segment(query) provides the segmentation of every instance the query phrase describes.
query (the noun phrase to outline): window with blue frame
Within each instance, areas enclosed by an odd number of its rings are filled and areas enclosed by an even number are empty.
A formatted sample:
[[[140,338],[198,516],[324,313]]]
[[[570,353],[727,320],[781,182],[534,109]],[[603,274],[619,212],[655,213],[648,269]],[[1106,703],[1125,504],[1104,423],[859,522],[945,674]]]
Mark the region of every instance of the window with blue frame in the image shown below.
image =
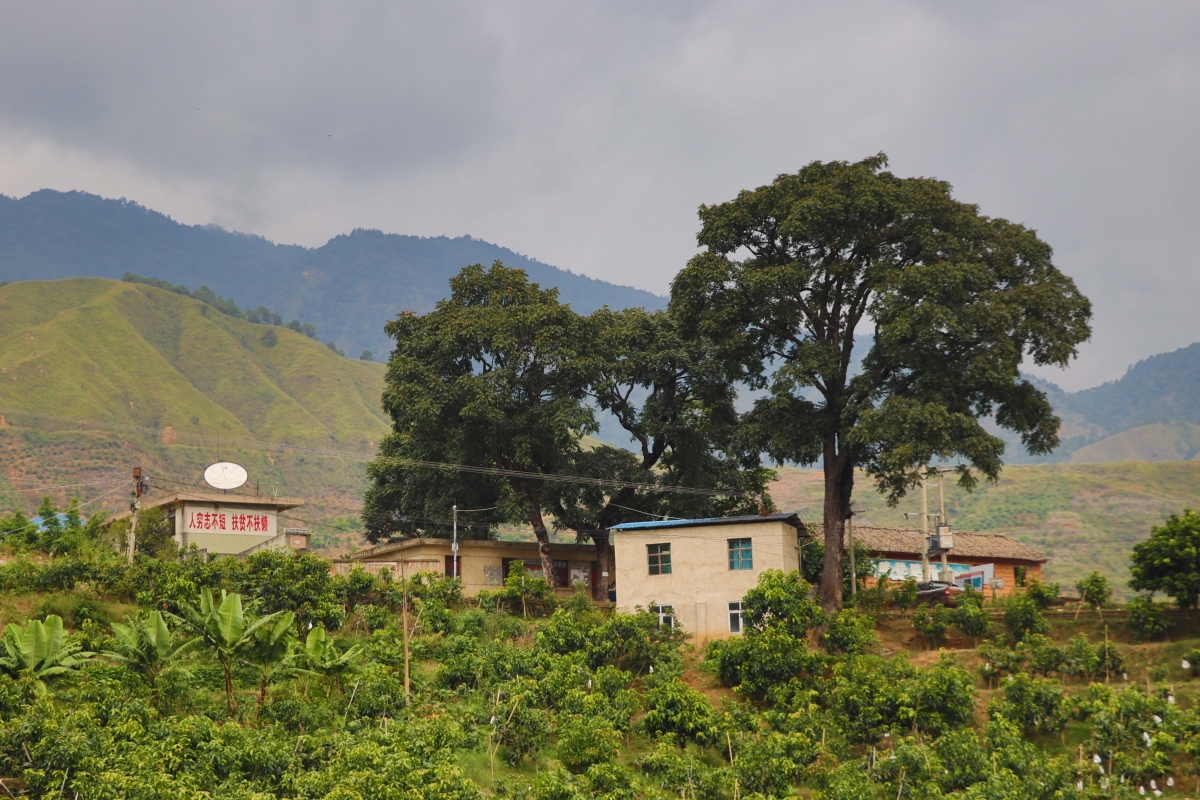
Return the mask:
[[[734,539],[728,540],[729,552],[729,570],[753,570],[752,545],[750,537],[742,539]]]

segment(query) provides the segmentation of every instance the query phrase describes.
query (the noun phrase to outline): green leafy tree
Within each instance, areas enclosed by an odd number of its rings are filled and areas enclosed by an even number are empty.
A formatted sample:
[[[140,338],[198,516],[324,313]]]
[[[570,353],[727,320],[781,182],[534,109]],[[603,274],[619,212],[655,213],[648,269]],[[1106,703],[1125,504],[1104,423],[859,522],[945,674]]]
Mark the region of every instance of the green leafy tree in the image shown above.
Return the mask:
[[[969,466],[990,480],[998,477],[1004,445],[979,422],[988,417],[1018,434],[1029,451],[1042,454],[1056,447],[1059,423],[1043,393],[1019,376],[1021,363],[1066,365],[1089,334],[1090,304],[1052,263],[1050,247],[1024,226],[980,215],[977,207],[954,200],[948,183],[926,178],[900,178],[886,171],[883,154],[857,162],[816,162],[723,204],[700,207],[702,252],[673,280],[670,305],[688,335],[696,333],[718,344],[752,385],[770,389],[747,417],[747,447],[760,447],[778,462],[821,463],[825,474],[823,513],[826,567],[821,586],[821,605],[830,612],[841,605],[840,563],[856,468],[865,468],[894,503],[919,481],[919,469],[935,459],[964,459],[958,482],[969,489],[975,480]],[[874,331],[868,346],[856,349],[857,332],[867,326]]]
[[[0,670],[18,679],[31,683],[40,694],[46,691],[45,681],[50,678],[65,675],[75,671],[93,658],[94,653],[82,651],[80,643],[68,641],[61,617],[52,614],[43,621],[29,620],[23,627],[11,622],[5,629],[3,641],[4,655],[0,657]]]
[[[1052,605],[1054,600],[1058,597],[1060,590],[1060,585],[1055,583],[1046,583],[1039,580],[1035,580],[1030,583],[1026,592],[1028,596],[1037,606],[1041,610],[1046,610]]]
[[[980,638],[988,635],[992,627],[990,615],[980,606],[973,603],[960,603],[953,611],[954,623],[964,635],[970,638],[977,643]]]
[[[845,607],[831,618],[826,628],[820,637],[821,646],[829,653],[837,655],[858,655],[864,653],[870,648],[878,644],[878,638],[875,631],[875,619],[868,615]]]
[[[588,346],[582,319],[558,300],[557,292],[528,281],[525,272],[496,263],[487,271],[480,265],[466,266],[451,282],[451,295],[425,316],[403,314],[385,327],[397,345],[390,358],[383,404],[393,422],[393,432],[382,440],[378,458],[367,467],[372,484],[364,499],[365,534],[373,541],[399,536],[446,534],[452,503],[473,508],[500,507],[474,516],[475,531],[486,539],[488,525],[501,518],[529,523],[539,542],[544,576],[554,575],[549,535],[543,515],[545,482],[541,474],[566,472],[580,447],[580,434],[596,430],[593,412],[584,402],[587,378],[582,349]],[[412,460],[466,465],[481,471],[445,471],[412,464]],[[489,470],[510,471],[501,476]]]
[[[1070,719],[1072,710],[1069,698],[1058,682],[1042,678],[1032,678],[1023,672],[1007,677],[1002,683],[1003,699],[992,703],[988,711],[994,716],[1001,716],[1017,724],[1028,733],[1058,733],[1064,730]]]
[[[584,354],[588,378],[588,393],[598,408],[610,414],[632,440],[634,452],[605,445],[573,452],[572,474],[653,486],[659,484],[746,492],[745,496],[657,492],[632,486],[557,484],[546,487],[546,510],[555,516],[556,526],[590,537],[595,544],[601,572],[597,595],[607,597],[608,583],[603,573],[615,574],[608,531],[615,524],[666,515],[687,518],[750,514],[773,509],[764,485],[774,474],[758,466],[757,457],[737,459],[738,416],[734,408],[735,391],[721,360],[715,357],[714,348],[703,339],[684,338],[670,313],[632,308],[618,311],[602,308],[586,318],[589,346]]]
[[[1003,620],[1006,628],[1015,641],[1022,641],[1029,633],[1045,633],[1049,630],[1048,625],[1036,601],[1027,594],[1013,594],[1006,602]]]
[[[186,605],[181,606],[181,619],[211,652],[222,666],[228,707],[231,711],[236,709],[232,676],[234,663],[242,659],[257,643],[256,635],[260,628],[273,624],[282,612],[277,612],[255,619],[249,617],[244,613],[240,594],[222,591],[219,603],[215,602],[211,589],[205,587],[201,591],[199,608]]]
[[[743,617],[747,626],[757,630],[762,630],[768,627],[777,627],[795,639],[804,639],[808,631],[824,623],[824,615],[820,607],[811,599],[812,587],[794,571],[786,573],[779,570],[764,570],[759,576],[756,586],[747,592],[743,599]]]
[[[1186,508],[1182,516],[1171,515],[1164,525],[1154,527],[1148,540],[1134,545],[1131,558],[1132,588],[1139,591],[1161,591],[1173,599],[1179,608],[1196,608],[1200,601],[1200,514]]]
[[[177,636],[168,626],[165,618],[159,610],[153,610],[142,619],[128,620],[124,623],[111,623],[117,648],[99,654],[106,658],[144,676],[153,690],[164,672],[178,667],[181,659],[196,648],[201,641],[197,638],[186,639]]]
[[[557,754],[560,761],[573,772],[586,772],[593,764],[608,763],[614,760],[620,747],[621,737],[617,730],[606,720],[576,714],[567,716],[558,724],[558,735]]]
[[[1095,611],[1098,612],[1110,602],[1113,593],[1113,589],[1107,577],[1098,572],[1093,572],[1076,583],[1076,590],[1080,593],[1081,602],[1085,603]]]
[[[1138,642],[1152,641],[1162,637],[1169,628],[1169,622],[1165,613],[1165,604],[1154,601],[1151,595],[1139,595],[1129,602],[1126,607],[1128,612],[1127,624]]]
[[[324,628],[314,627],[307,635],[299,663],[304,670],[328,677],[341,693],[343,686],[343,678],[356,669],[363,655],[363,647],[359,645],[352,646],[341,652],[335,641],[329,636]]]
[[[268,624],[262,625],[254,631],[251,645],[243,651],[242,660],[255,669],[259,677],[260,686],[258,695],[256,716],[261,717],[262,707],[266,700],[269,682],[276,677],[294,672],[297,653],[293,650],[296,642],[295,615],[291,612],[282,612]]]
[[[955,620],[955,613],[942,604],[924,604],[913,614],[911,623],[913,628],[924,637],[927,647],[937,647],[944,643],[946,633],[951,625]]]
[[[658,682],[645,693],[646,712],[641,725],[650,735],[672,734],[683,740],[691,740],[703,744],[716,744],[718,735],[718,718],[707,697],[677,678]]]

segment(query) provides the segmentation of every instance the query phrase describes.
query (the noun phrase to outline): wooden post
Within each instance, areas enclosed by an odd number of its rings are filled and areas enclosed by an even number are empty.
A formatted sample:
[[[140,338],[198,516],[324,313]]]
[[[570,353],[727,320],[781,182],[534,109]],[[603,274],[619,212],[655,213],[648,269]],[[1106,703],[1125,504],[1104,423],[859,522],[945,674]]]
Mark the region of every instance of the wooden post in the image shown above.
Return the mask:
[[[408,704],[410,695],[410,668],[408,606],[408,596],[404,556],[401,555],[400,563],[402,578],[402,614],[404,666],[404,689],[406,706]]]

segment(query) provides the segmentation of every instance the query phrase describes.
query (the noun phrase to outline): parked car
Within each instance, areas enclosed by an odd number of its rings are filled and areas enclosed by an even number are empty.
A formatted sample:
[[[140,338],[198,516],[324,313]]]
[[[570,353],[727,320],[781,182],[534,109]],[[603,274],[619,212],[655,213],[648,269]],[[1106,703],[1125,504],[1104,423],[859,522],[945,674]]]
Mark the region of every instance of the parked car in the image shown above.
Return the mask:
[[[928,604],[939,604],[951,607],[956,605],[958,596],[964,593],[964,589],[954,584],[943,581],[918,582],[917,589],[917,602]]]

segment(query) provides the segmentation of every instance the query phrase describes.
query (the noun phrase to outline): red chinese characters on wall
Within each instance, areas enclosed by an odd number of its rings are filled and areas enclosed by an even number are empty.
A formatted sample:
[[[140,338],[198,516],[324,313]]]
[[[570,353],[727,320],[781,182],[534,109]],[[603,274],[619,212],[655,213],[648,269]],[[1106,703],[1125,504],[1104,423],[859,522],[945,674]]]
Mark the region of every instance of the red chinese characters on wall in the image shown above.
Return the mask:
[[[271,520],[269,515],[265,514],[228,511],[208,511],[187,509],[186,528],[191,531],[269,533],[271,528]]]

